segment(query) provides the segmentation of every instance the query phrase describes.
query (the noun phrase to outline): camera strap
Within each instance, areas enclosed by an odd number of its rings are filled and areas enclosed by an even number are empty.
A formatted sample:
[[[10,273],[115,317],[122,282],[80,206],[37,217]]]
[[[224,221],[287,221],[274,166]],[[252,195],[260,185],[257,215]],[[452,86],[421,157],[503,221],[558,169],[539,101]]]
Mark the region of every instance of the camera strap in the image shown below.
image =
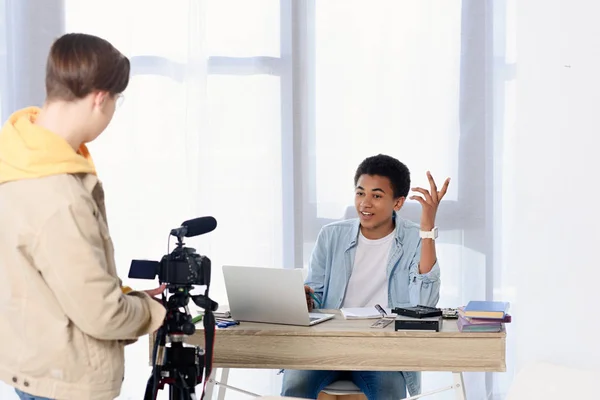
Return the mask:
[[[212,373],[212,369],[215,337],[216,333],[216,323],[215,318],[210,306],[205,309],[203,320],[203,322],[205,337],[205,353],[204,357],[205,363],[202,395],[200,400],[203,400],[205,395],[206,387]],[[209,305],[211,301],[208,295],[208,284],[204,295],[205,296]]]

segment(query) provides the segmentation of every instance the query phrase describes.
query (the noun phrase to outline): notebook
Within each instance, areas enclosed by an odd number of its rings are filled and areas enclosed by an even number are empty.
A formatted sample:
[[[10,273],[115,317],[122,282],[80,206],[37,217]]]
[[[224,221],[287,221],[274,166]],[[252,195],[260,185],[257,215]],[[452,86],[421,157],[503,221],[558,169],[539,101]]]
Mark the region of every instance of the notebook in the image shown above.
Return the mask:
[[[510,323],[512,322],[512,318],[510,314],[506,313],[504,318],[503,319],[491,318],[479,318],[467,317],[465,314],[464,307],[458,307],[457,309],[459,316],[468,321],[469,322],[473,321],[474,322],[485,322],[506,323]]]
[[[509,308],[509,302],[489,301],[470,301],[464,309],[464,316],[471,318],[503,319],[504,319]]]
[[[473,332],[488,333],[492,332],[494,333],[502,331],[503,327],[503,323],[499,322],[492,322],[491,320],[483,321],[477,321],[475,322],[467,320],[460,316],[457,322],[458,328],[460,332]]]
[[[345,319],[372,319],[381,318],[382,316],[375,307],[359,307],[355,308],[341,308],[341,311]],[[386,312],[388,317],[392,317],[396,315],[391,313],[391,309],[387,308],[384,308],[385,312]]]

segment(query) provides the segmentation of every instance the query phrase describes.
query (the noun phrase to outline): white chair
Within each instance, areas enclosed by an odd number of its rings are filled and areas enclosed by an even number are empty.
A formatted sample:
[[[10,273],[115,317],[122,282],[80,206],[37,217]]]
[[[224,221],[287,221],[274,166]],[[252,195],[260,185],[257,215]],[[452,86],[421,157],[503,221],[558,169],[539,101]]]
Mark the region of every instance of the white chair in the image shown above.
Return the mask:
[[[527,365],[518,372],[510,388],[506,400],[522,400],[537,399],[552,400],[575,399],[600,399],[600,390],[598,385],[600,381],[600,371],[566,367],[548,363],[539,362]]]
[[[259,397],[256,399],[263,400],[304,400],[306,399],[294,398],[290,397],[272,396],[261,396],[263,397]]]
[[[272,396],[262,396],[264,397],[259,397],[256,399],[263,400],[305,400],[307,399],[294,398],[290,397]]]
[[[350,395],[358,395],[363,394],[361,390],[351,381],[344,380],[340,380],[332,383],[323,389],[323,392],[327,394],[339,396]]]

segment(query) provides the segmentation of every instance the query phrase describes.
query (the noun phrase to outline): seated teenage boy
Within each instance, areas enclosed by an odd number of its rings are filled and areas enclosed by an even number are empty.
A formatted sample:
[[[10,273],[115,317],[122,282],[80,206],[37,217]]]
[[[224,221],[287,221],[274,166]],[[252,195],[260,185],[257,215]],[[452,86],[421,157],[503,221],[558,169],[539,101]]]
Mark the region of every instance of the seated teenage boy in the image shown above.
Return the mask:
[[[355,206],[360,218],[332,223],[324,227],[319,234],[310,261],[306,290],[314,293],[323,309],[338,309],[342,307],[365,307],[377,304],[391,308],[401,306],[420,305],[435,306],[439,300],[440,274],[434,243],[436,214],[439,203],[447,191],[449,178],[439,192],[430,173],[427,173],[431,191],[417,187],[413,191],[422,194],[409,197],[420,202],[422,206],[421,226],[398,217],[397,213],[403,205],[410,189],[410,174],[408,168],[396,159],[384,154],[366,158],[359,166],[354,177],[355,191]],[[316,399],[320,391],[333,382],[341,379],[353,381],[370,400],[398,399],[406,397],[406,387],[412,396],[420,393],[420,373],[412,372],[285,370],[283,380],[282,395],[286,396]],[[312,298],[307,295],[309,310],[313,307]]]

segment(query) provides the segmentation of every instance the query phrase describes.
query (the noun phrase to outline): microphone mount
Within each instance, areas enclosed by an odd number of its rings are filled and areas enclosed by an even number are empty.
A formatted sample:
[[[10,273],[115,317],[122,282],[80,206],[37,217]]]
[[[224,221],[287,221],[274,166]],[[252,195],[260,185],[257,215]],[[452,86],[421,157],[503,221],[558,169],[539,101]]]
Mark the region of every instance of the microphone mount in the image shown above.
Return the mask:
[[[175,228],[171,230],[170,234],[173,236],[177,237],[178,241],[179,244],[183,244],[183,238],[187,235],[188,231],[188,227],[186,226],[180,226],[179,228]]]

